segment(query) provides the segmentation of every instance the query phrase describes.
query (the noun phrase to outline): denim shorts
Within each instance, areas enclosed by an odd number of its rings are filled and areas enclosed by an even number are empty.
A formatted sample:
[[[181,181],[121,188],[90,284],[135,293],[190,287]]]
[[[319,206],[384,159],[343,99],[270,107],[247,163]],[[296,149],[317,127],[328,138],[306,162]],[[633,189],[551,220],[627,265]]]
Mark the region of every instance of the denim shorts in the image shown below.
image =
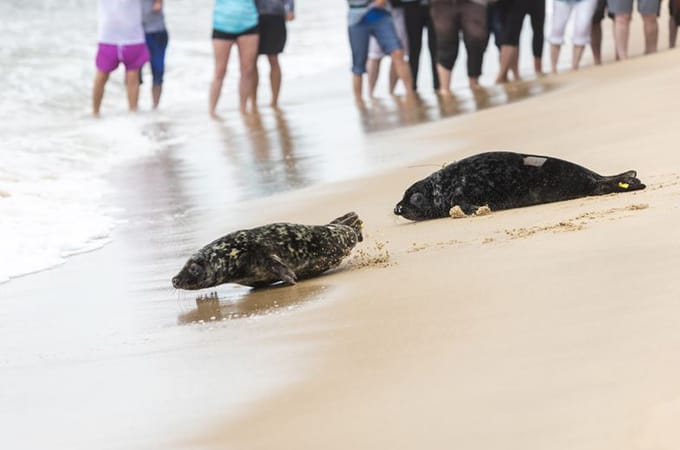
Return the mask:
[[[385,53],[389,55],[394,51],[402,48],[393,20],[391,15],[386,15],[373,23],[360,22],[353,25],[349,26],[348,31],[352,54],[352,73],[360,75],[366,72],[366,64],[368,56],[369,40],[369,36],[374,36]]]
[[[633,0],[607,0],[607,5],[608,11],[614,14],[630,14],[633,10]],[[660,0],[637,0],[638,10],[639,13],[645,15],[659,15]]]

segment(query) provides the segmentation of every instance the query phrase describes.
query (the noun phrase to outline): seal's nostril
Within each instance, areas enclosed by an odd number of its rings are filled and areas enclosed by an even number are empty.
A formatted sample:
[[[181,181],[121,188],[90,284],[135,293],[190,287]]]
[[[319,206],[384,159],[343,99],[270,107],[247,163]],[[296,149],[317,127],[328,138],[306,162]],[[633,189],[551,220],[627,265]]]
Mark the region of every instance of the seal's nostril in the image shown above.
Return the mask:
[[[400,204],[399,206],[399,204],[395,206],[394,213],[397,215],[401,214],[402,209]]]

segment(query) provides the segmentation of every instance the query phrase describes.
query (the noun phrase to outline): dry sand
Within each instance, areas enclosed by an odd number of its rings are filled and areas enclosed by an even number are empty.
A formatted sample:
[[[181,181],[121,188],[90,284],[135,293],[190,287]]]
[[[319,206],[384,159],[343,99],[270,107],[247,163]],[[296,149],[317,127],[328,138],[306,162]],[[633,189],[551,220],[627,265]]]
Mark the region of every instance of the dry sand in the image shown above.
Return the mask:
[[[299,310],[279,325],[291,330],[317,328],[290,338],[292,343],[313,342],[300,382],[256,404],[237,419],[207,423],[200,437],[183,443],[189,448],[278,449],[418,448],[503,449],[674,449],[680,444],[680,350],[680,228],[680,152],[677,145],[680,66],[679,52],[667,52],[557,77],[562,89],[509,106],[371,137],[370,146],[400,146],[413,152],[432,143],[455,139],[459,149],[423,163],[345,183],[300,191],[263,202],[257,217],[314,223],[353,209],[365,220],[366,241],[359,247],[358,257],[336,273],[300,285],[332,285],[335,294],[320,306]],[[588,198],[456,220],[444,219],[414,224],[394,217],[391,211],[406,187],[445,163],[489,149],[506,149],[570,159],[605,175],[636,169],[649,188],[635,193]]]

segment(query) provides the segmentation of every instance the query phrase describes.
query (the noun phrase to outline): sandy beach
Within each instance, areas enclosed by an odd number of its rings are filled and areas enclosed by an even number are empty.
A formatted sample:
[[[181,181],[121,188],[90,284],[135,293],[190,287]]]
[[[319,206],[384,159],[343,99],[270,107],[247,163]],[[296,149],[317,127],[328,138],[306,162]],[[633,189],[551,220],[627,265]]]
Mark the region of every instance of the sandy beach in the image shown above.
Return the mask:
[[[293,339],[299,344],[315,342],[301,382],[253,406],[246,416],[206,426],[206,436],[188,443],[217,448],[304,448],[671,449],[680,439],[674,419],[680,412],[680,361],[677,355],[680,288],[676,275],[680,262],[680,157],[674,143],[675,83],[680,73],[678,52],[668,52],[559,77],[563,87],[540,97],[504,107],[376,137],[370,145],[415,148],[454,138],[459,148],[418,165],[367,177],[344,185],[298,192],[266,206],[272,219],[285,216],[295,221],[318,221],[319,211],[329,215],[354,209],[365,219],[367,237],[354,264],[337,273],[299,285],[329,286],[331,298],[285,319],[285,330],[315,329]],[[415,224],[393,218],[391,210],[405,188],[444,163],[492,148],[551,155],[578,162],[604,174],[636,169],[649,188],[636,193],[591,198],[494,213],[488,216],[456,220],[444,219]],[[291,212],[289,205],[305,203]]]
[[[671,450],[680,442],[677,419],[680,414],[680,280],[680,154],[677,150],[677,111],[680,52],[665,52],[543,79],[487,88],[487,98],[459,94],[451,109],[476,113],[449,116],[429,101],[431,117],[405,116],[390,103],[385,118],[374,109],[365,116],[330,95],[314,104],[325,114],[307,115],[295,100],[279,114],[264,109],[259,123],[224,120],[204,134],[111,172],[112,203],[124,205],[110,245],[70,259],[60,267],[0,284],[0,423],[4,423],[2,446],[14,450],[31,449],[376,449]],[[632,193],[588,198],[493,213],[487,216],[411,223],[391,213],[407,187],[447,163],[494,148],[565,158],[608,176],[634,168],[648,189]],[[218,299],[196,300],[196,294],[172,290],[170,280],[193,250],[232,229],[276,221],[324,223],[352,209],[365,221],[365,239],[338,271],[293,286],[254,291],[231,285],[217,288]],[[149,133],[182,135],[182,125],[160,125]],[[633,22],[631,54],[640,54],[639,21]],[[293,89],[324,92],[324,85],[296,85]],[[665,21],[661,20],[661,49],[666,47]],[[349,83],[333,88],[349,94]]]

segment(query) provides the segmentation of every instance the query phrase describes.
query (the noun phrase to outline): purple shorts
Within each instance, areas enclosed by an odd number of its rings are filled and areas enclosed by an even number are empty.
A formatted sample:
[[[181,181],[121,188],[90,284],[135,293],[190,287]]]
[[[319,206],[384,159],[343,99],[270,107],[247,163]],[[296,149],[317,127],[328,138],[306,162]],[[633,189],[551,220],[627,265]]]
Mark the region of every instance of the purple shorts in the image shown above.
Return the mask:
[[[134,44],[130,45],[119,45],[99,43],[96,59],[96,66],[101,72],[109,73],[116,69],[120,62],[124,64],[127,71],[132,71],[141,68],[149,59],[149,52],[145,43]]]

